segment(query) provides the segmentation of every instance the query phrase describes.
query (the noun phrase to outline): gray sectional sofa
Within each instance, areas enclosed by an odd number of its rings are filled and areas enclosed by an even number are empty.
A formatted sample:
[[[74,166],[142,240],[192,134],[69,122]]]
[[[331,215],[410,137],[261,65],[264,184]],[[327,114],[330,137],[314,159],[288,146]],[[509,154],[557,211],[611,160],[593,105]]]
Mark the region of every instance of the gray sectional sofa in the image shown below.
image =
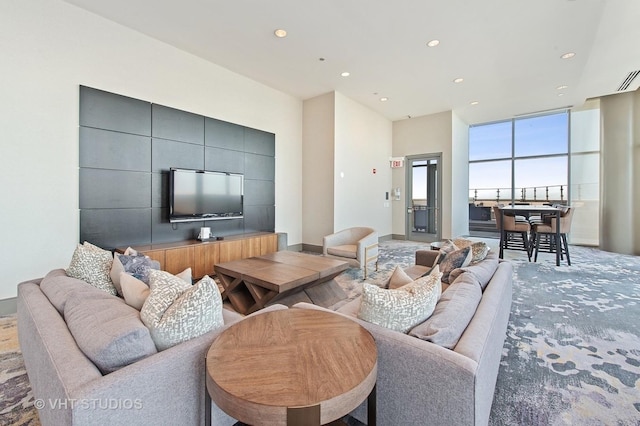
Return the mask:
[[[112,296],[81,281],[66,276],[63,270],[54,270],[44,278],[21,283],[18,287],[18,337],[42,425],[132,425],[137,424],[204,425],[205,419],[205,356],[213,340],[224,328],[213,331],[160,352],[142,342],[148,341],[137,310],[126,305],[122,299]],[[94,309],[94,317],[104,325],[97,326],[89,321],[73,322],[73,335],[65,319],[75,310],[83,308]],[[212,423],[226,425],[236,423],[214,405],[212,412]],[[223,309],[225,327],[244,318],[240,314]],[[144,356],[128,365],[122,365],[126,358],[137,357],[132,351]],[[256,314],[275,309],[287,309],[282,305],[274,305]],[[89,353],[96,361],[92,361],[85,353]],[[132,350],[124,349],[131,345],[136,346]]]
[[[119,299],[76,279],[67,277],[63,270],[54,270],[44,278],[21,283],[18,287],[18,334],[27,370],[42,425],[159,424],[201,425],[205,423],[205,356],[213,340],[225,328],[243,318],[240,314],[223,309],[224,327],[159,352],[148,345],[148,332],[141,325],[138,312]],[[443,293],[431,318],[406,334],[389,330],[356,318],[360,302],[358,298],[341,307],[338,312],[357,321],[373,334],[378,350],[377,417],[378,425],[487,425],[489,417],[511,304],[513,270],[510,263],[498,260],[495,254],[491,253],[484,262],[452,271],[450,285]],[[416,265],[405,270],[414,279],[430,269],[437,252],[417,251]],[[235,421],[212,405],[212,425],[233,425]],[[74,320],[76,309],[93,310],[92,321]],[[365,402],[351,414],[365,423],[367,418]],[[480,302],[471,309],[464,308],[467,294],[476,295]],[[299,302],[294,308],[325,309],[314,305]],[[287,307],[274,305],[251,315]]]
[[[453,279],[442,295],[431,318],[438,322],[430,330],[413,333],[437,343],[385,328],[355,318],[360,302],[359,297],[340,308],[337,312],[355,320],[372,333],[375,339],[378,351],[377,406],[377,424],[386,426],[403,425],[428,426],[447,425],[487,425],[489,418],[502,351],[511,307],[513,272],[511,264],[497,259],[497,253],[492,253],[479,264],[455,270],[452,274]],[[476,309],[466,313],[471,317],[468,325],[460,326],[461,336],[456,340],[455,330],[446,330],[448,324],[456,327],[450,313],[460,317],[458,298],[466,286],[478,286],[482,291],[480,301]],[[405,270],[414,279],[429,270],[437,253],[427,250],[416,252],[416,265]],[[351,414],[361,421],[366,422],[366,402]],[[324,309],[307,303],[298,303],[293,308],[314,309]],[[454,345],[451,349],[444,347],[449,344]],[[436,314],[445,321],[439,321]]]

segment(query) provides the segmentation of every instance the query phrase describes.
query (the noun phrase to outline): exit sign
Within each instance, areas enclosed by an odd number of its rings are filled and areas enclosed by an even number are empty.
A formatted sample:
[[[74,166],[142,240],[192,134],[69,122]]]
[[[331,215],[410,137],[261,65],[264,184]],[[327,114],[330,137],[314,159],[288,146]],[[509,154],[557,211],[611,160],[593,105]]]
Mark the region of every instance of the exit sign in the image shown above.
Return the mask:
[[[390,167],[393,168],[402,168],[404,165],[404,158],[402,157],[392,157],[388,160],[390,160]]]

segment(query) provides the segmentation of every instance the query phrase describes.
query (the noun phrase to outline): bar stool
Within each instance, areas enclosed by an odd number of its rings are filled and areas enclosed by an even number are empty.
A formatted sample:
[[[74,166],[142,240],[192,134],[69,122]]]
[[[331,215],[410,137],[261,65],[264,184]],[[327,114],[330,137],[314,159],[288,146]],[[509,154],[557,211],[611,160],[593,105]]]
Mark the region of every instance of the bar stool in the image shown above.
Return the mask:
[[[528,234],[531,229],[530,224],[525,220],[519,220],[514,216],[504,215],[504,223],[502,227],[503,233],[502,239],[504,242],[503,249],[509,249],[522,250],[526,251],[529,261],[531,261],[531,253]],[[501,221],[503,216],[498,206],[493,206],[494,213],[498,230],[501,230]]]
[[[568,245],[567,240],[567,234],[570,232],[573,212],[573,208],[567,207],[565,211],[561,212],[560,223],[560,241],[556,241],[556,225],[557,219],[553,216],[548,223],[536,223],[532,225],[531,240],[531,251],[535,250],[534,262],[537,262],[538,253],[541,248],[545,251],[550,253],[554,253],[560,249],[560,258],[563,259],[565,254],[569,266],[571,265]]]

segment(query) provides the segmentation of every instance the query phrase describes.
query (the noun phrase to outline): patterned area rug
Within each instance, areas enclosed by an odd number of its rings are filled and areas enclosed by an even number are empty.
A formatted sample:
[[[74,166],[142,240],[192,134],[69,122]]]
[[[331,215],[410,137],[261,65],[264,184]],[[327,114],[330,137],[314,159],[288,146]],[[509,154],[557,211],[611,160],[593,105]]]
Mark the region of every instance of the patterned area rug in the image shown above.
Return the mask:
[[[572,266],[555,266],[555,255],[541,253],[537,263],[529,263],[523,252],[505,251],[505,257],[513,262],[515,271],[513,305],[489,424],[493,426],[506,425],[640,425],[640,257],[619,255],[589,248],[570,246]],[[0,424],[39,425],[32,398],[18,346],[15,329],[15,316],[0,317]],[[415,249],[428,248],[428,244],[400,241],[382,242],[378,272],[370,270],[367,282],[382,285],[397,265],[405,267],[413,264]],[[362,286],[362,272],[350,268],[336,279],[347,295],[347,299],[332,306],[335,310],[360,294]],[[495,249],[497,240],[485,240]]]

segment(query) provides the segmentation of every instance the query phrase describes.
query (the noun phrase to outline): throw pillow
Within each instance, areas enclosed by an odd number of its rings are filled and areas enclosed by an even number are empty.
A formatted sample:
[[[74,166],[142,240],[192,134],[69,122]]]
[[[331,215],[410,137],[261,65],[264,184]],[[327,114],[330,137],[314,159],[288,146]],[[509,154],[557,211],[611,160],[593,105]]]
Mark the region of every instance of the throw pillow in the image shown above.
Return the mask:
[[[122,272],[119,281],[121,285],[123,298],[128,305],[133,307],[140,311],[144,304],[150,293],[150,288],[146,283],[125,272]],[[191,268],[188,268],[175,276],[190,284],[192,283]]]
[[[78,244],[74,252],[69,266],[65,271],[68,276],[82,280],[93,286],[113,295],[117,295],[117,291],[110,277],[110,272],[113,260],[113,257],[110,251],[104,250],[86,242],[82,245]]]
[[[112,281],[117,290],[119,295],[123,295],[120,282],[120,274],[125,271],[148,285],[149,280],[149,270],[151,269],[160,270],[160,263],[142,254],[123,255],[116,253],[114,257],[113,263],[110,274]]]
[[[484,260],[488,253],[490,249],[488,245],[484,242],[475,242],[470,240],[464,239],[455,239],[454,242],[455,245],[460,248],[471,247],[472,253],[472,259],[471,263],[475,263]]]
[[[482,289],[473,275],[468,273],[463,273],[442,295],[431,317],[411,330],[409,335],[425,340],[446,348],[451,349],[455,347],[474,315],[482,297]]]
[[[222,313],[222,298],[215,282],[208,276],[203,277],[199,282],[192,286],[180,279],[164,271],[150,270],[150,293],[140,312],[142,321],[149,329],[158,350],[163,350],[185,341],[192,339],[224,325]]]
[[[418,324],[422,322],[432,314],[441,292],[440,279],[440,274],[421,278],[398,289],[383,289],[367,283],[363,283],[363,290],[358,317],[363,320],[389,329],[405,333]]]
[[[414,281],[409,275],[408,276],[400,266],[396,266],[396,267],[390,278],[388,283],[387,288],[392,289],[396,289]]]
[[[482,262],[473,263],[468,266],[456,269],[450,273],[449,281],[453,283],[460,275],[466,272],[473,274],[478,281],[483,291],[487,286],[497,269],[499,264],[498,253],[494,251],[489,253]]]
[[[456,246],[454,242],[451,240],[445,240],[441,245],[439,250],[438,251],[438,255],[435,260],[434,262],[434,266],[440,263],[448,253],[455,251],[460,249],[460,247]]]
[[[442,273],[442,281],[449,284],[449,276],[451,272],[457,268],[460,268],[471,264],[472,254],[470,246],[465,248],[456,250],[449,253],[445,255],[441,261],[439,262],[440,270]]]

